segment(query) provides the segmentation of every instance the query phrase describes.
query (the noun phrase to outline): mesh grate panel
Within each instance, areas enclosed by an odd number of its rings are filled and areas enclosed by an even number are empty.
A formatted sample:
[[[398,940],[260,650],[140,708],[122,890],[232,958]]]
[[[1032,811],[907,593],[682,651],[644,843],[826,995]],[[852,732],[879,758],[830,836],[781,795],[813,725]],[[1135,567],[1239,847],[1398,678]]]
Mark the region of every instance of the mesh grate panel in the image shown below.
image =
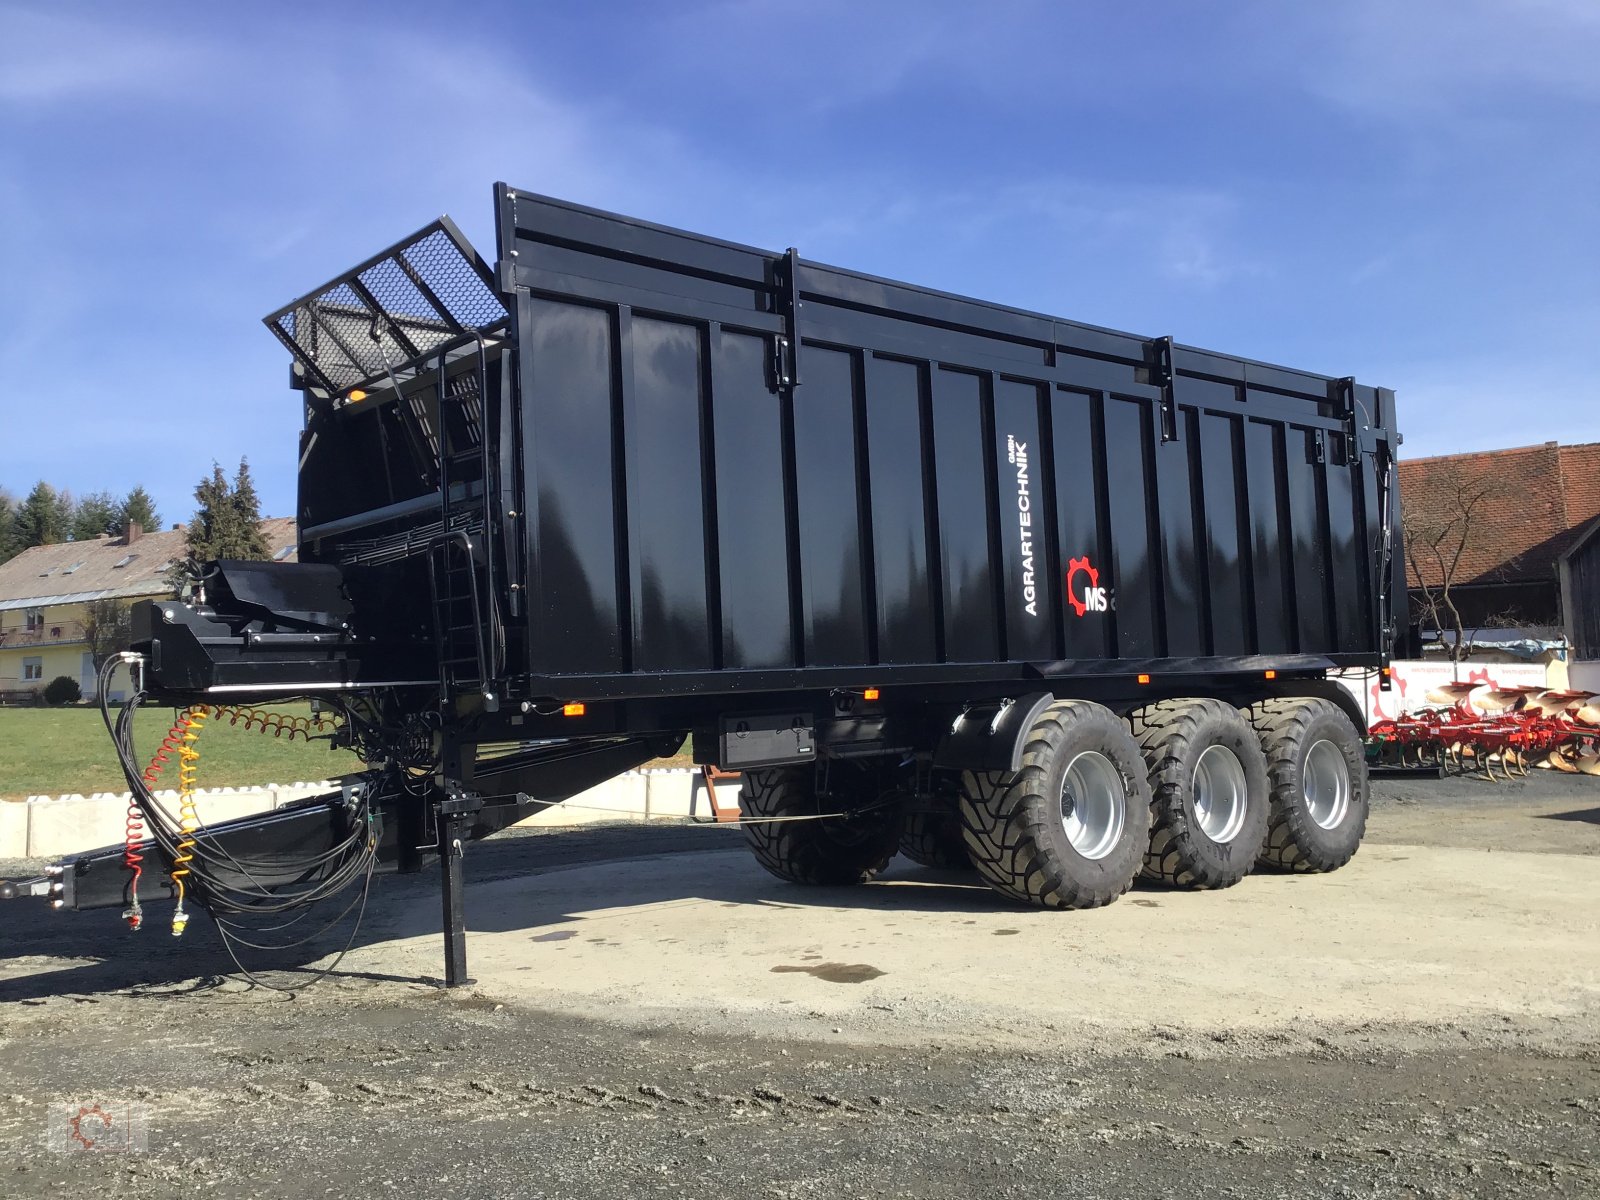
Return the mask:
[[[481,445],[482,409],[476,374],[463,373],[451,379],[446,388],[453,402],[446,414],[451,450],[457,453],[467,450],[475,450]]]
[[[489,284],[484,269],[463,239],[442,221],[430,225],[363,266],[336,279],[317,292],[266,318],[266,323],[324,386],[335,393],[378,380],[453,340],[503,321],[508,313]]]

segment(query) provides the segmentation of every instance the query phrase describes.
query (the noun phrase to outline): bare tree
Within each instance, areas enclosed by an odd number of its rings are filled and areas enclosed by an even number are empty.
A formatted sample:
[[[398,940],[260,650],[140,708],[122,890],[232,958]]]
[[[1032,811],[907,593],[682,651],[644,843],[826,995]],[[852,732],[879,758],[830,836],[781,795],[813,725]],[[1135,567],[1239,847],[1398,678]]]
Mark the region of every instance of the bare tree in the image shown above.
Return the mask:
[[[82,624],[85,643],[97,673],[110,656],[127,648],[131,640],[131,608],[126,602],[114,599],[100,599],[87,602]]]
[[[1432,504],[1405,506],[1402,524],[1413,598],[1427,623],[1454,636],[1449,648],[1452,661],[1463,661],[1471,648],[1453,590],[1464,582],[1461,577],[1462,562],[1484,542],[1484,510],[1502,498],[1504,490],[1496,480],[1467,478],[1458,472],[1430,487]]]

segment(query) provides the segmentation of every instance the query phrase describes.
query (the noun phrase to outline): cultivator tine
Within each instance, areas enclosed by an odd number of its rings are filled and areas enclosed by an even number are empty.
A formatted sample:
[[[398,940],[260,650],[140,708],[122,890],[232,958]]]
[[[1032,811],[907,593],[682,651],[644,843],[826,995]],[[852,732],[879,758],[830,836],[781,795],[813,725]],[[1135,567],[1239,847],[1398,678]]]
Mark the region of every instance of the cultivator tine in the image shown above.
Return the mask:
[[[1491,752],[1483,751],[1476,756],[1480,761],[1484,771],[1484,778],[1491,782],[1499,782],[1500,778],[1495,774],[1494,767],[1498,756]]]

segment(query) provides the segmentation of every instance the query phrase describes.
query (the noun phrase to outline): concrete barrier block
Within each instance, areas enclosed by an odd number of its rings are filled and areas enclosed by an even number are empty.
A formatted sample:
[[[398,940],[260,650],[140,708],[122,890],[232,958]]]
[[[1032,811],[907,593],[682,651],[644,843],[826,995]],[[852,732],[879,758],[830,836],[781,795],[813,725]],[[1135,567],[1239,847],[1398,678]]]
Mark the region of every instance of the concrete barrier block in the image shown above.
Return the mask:
[[[0,801],[0,858],[22,858],[28,856],[27,840],[31,805],[24,801]]]
[[[97,801],[78,794],[30,804],[27,840],[27,857],[53,857],[120,843],[125,835],[125,807],[117,803]]]
[[[121,843],[124,837],[129,793],[101,793],[91,795],[33,796],[24,802],[0,801],[0,857],[55,857]],[[203,825],[272,810],[281,804],[332,790],[337,785],[327,782],[304,782],[290,785],[204,789],[194,793],[195,809]],[[166,789],[153,793],[157,804],[175,824],[181,817],[181,796],[176,790]]]
[[[653,770],[644,774],[647,787],[647,815],[650,819],[671,818],[681,818],[688,815],[690,792],[696,773],[686,770],[669,770]]]
[[[272,807],[280,807],[310,797],[324,794],[337,790],[338,784],[332,781],[322,781],[267,785],[267,789],[274,798]]]
[[[211,824],[272,810],[275,806],[273,792],[265,789],[250,789],[231,792],[217,792],[195,793],[195,810],[202,824]]]
[[[644,821],[648,797],[648,785],[645,775],[631,772],[606,781],[519,823],[528,826],[557,827],[614,821]]]
[[[716,785],[716,793],[717,803],[720,808],[738,810],[740,784],[735,781],[728,783],[721,783]]]

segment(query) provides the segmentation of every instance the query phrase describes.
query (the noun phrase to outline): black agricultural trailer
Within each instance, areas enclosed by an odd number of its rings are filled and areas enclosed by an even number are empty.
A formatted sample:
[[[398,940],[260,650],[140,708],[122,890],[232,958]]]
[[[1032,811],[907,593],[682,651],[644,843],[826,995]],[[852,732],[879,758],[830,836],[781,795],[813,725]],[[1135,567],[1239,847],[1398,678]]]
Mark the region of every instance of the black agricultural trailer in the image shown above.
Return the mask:
[[[442,863],[447,984],[465,980],[461,846],[692,740],[696,762],[741,772],[741,819],[758,860],[782,879],[835,886],[869,880],[900,850],[921,862],[970,868],[1013,902],[1083,908],[1114,901],[1141,872],[1184,886],[1227,887],[1260,863],[1299,871],[1335,869],[1357,850],[1368,806],[1360,711],[1330,672],[1386,668],[1402,611],[1393,392],[928,290],[496,186],[497,260],[486,264],[447,218],[437,221],[265,319],[289,353],[304,424],[299,444],[299,563],[208,563],[184,598],[144,604],[135,614],[134,695],[110,725],[148,840],[71,858],[20,889],[66,908],[124,907],[175,894],[212,912],[225,932],[367,887],[374,870]],[[307,696],[368,767],[333,794],[267,815],[200,828],[158,810],[131,740],[131,713],[143,702],[187,707],[194,718]]]

